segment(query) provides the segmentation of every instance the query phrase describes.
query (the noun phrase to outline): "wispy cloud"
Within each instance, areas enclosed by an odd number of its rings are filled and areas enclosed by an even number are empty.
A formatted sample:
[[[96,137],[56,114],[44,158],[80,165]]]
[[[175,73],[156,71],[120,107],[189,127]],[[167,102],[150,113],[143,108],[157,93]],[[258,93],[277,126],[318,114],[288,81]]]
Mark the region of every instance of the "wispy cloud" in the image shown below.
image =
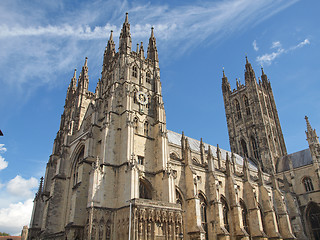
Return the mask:
[[[260,50],[259,49],[257,45],[257,43],[255,39],[252,44],[253,45],[253,49],[256,51]]]
[[[281,48],[282,45],[281,45],[280,41],[276,41],[272,43],[271,49],[277,48]]]
[[[0,155],[0,171],[6,168],[7,168],[8,164],[8,162],[4,160],[6,159],[4,158]],[[4,144],[0,144],[0,153],[3,153],[7,151],[7,150],[4,146]]]
[[[282,48],[280,41],[273,42],[271,48],[272,49],[277,49],[276,51],[269,53],[267,53],[257,57],[256,60],[260,65],[265,65],[263,64],[269,65],[277,58],[282,55],[302,47],[306,45],[310,44],[310,43],[309,39],[305,39],[305,40],[301,42],[294,46],[287,49]]]
[[[22,101],[19,97],[27,98],[37,88],[46,84],[50,86],[67,81],[60,76],[70,71],[70,77],[74,68],[79,66],[86,55],[89,59],[90,74],[91,78],[97,79],[101,70],[97,68],[101,63],[102,52],[107,40],[110,30],[114,30],[114,36],[118,36],[124,19],[124,12],[129,12],[133,42],[147,41],[150,34],[150,28],[154,25],[158,48],[163,50],[162,57],[173,58],[164,54],[172,54],[171,49],[180,49],[174,52],[174,57],[185,52],[197,44],[211,44],[229,37],[238,32],[243,32],[297,2],[299,0],[241,0],[203,1],[199,3],[173,7],[163,4],[139,2],[132,4],[127,1],[118,1],[114,0],[82,2],[75,8],[71,8],[68,1],[61,0],[56,4],[41,3],[32,0],[21,9],[17,1],[11,1],[0,6],[0,70],[3,74],[0,83],[8,87],[7,93],[0,96],[0,106],[11,93],[16,94],[15,99]],[[90,59],[98,59],[93,70],[90,64]]]

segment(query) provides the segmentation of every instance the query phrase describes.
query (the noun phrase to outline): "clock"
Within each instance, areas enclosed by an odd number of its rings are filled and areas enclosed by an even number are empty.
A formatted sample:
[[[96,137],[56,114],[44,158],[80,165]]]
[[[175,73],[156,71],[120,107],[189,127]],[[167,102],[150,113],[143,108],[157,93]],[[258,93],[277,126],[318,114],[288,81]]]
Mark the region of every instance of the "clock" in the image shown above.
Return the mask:
[[[148,98],[146,94],[140,91],[136,93],[136,97],[137,101],[138,102],[143,105],[146,105],[148,102]]]

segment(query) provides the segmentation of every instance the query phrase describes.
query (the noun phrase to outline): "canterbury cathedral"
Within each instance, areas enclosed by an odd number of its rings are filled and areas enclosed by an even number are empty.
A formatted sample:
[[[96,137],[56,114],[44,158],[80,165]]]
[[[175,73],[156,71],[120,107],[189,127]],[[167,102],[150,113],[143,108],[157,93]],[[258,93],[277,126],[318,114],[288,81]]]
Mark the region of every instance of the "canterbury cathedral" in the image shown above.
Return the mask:
[[[306,136],[310,148],[291,154],[287,153],[286,147],[270,82],[263,70],[258,80],[248,58],[245,65],[245,84],[236,81],[236,89],[232,89],[226,74],[222,73],[222,88],[231,152],[179,133],[166,129],[166,117],[162,94],[158,54],[154,32],[152,27],[146,54],[142,43],[133,51],[128,15],[127,14],[120,33],[118,52],[114,43],[112,30],[104,54],[102,72],[94,93],[89,91],[88,63],[86,58],[80,74],[75,71],[68,88],[59,129],[46,168],[45,177],[41,179],[39,188],[34,200],[34,206],[27,239],[72,240],[181,240],[250,240],[283,239],[320,240],[320,145],[317,134],[306,117]]]

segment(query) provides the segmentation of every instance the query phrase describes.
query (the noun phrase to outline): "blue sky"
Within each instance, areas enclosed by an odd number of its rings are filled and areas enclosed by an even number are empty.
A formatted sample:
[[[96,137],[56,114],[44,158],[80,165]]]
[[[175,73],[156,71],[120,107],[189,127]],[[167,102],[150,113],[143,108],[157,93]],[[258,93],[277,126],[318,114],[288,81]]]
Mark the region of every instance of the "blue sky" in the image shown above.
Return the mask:
[[[76,67],[80,71],[86,57],[88,57],[90,88],[93,92],[101,72],[103,52],[109,37],[110,30],[114,30],[114,38],[117,45],[119,34],[125,15],[128,11],[134,50],[137,43],[143,41],[146,48],[150,34],[150,27],[154,25],[160,62],[162,87],[167,118],[167,128],[177,132],[184,131],[186,135],[198,139],[203,138],[206,143],[218,144],[223,148],[229,150],[229,145],[221,87],[222,67],[234,89],[236,77],[244,81],[245,54],[253,66],[257,76],[261,75],[260,66],[262,65],[272,85],[284,136],[289,154],[307,148],[304,116],[308,115],[312,126],[320,131],[319,94],[320,59],[319,1],[285,0],[157,1],[128,1],[110,0],[78,1],[2,0],[0,6],[0,128],[4,134],[0,139],[0,230],[15,234],[20,232],[23,225],[29,224],[33,196],[38,186],[39,178],[44,175],[46,163],[51,153],[53,141],[58,130],[68,84]]]

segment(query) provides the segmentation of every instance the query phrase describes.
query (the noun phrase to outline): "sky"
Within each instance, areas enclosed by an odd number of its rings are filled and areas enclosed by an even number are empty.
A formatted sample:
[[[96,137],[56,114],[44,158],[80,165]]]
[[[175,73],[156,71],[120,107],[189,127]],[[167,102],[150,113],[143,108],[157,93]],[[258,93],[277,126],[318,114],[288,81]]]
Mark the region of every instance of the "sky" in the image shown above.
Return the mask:
[[[90,85],[89,90],[94,91],[96,83],[101,75],[103,52],[112,29],[117,48],[119,35],[126,12],[129,13],[133,48],[142,41],[146,49],[152,25],[157,41],[163,95],[167,120],[167,128],[196,139],[203,138],[204,142],[230,150],[221,87],[222,71],[223,67],[233,89],[236,77],[244,84],[245,55],[255,69],[256,77],[261,76],[261,65],[270,80],[288,152],[291,153],[308,148],[305,133],[306,127],[304,116],[308,116],[312,127],[320,131],[320,101],[319,86],[320,32],[318,24],[320,20],[319,10],[320,4],[319,0],[240,0],[150,1],[140,0],[134,1],[112,0],[73,1],[61,0],[50,1],[34,0],[1,0],[0,8],[0,128],[4,134],[0,139],[0,232],[7,232],[11,234],[20,234],[23,225],[29,225],[34,195],[39,185],[39,178],[45,174],[45,167],[51,153],[54,139],[58,130],[68,85],[76,68],[79,74],[86,56],[88,60]]]

